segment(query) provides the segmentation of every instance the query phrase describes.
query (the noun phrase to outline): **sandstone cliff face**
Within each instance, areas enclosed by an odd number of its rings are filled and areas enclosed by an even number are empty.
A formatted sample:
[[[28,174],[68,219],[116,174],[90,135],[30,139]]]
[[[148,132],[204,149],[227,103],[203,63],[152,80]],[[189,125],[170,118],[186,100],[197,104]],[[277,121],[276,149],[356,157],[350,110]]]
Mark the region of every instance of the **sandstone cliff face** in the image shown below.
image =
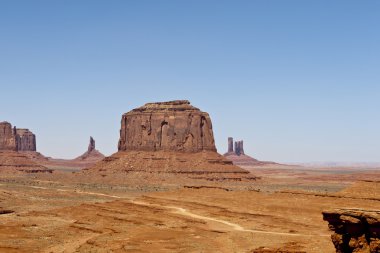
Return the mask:
[[[11,124],[7,122],[0,122],[0,150],[17,151],[16,140],[16,136],[15,129],[13,129]]]
[[[339,209],[337,210],[327,211],[323,212],[323,219],[329,222],[329,229],[334,232],[331,238],[337,253],[345,253],[349,252],[362,253],[375,253],[380,252],[380,211],[371,211],[356,209]]]
[[[213,134],[211,121],[209,115],[190,105],[190,102],[185,100],[156,103],[148,103],[141,107],[133,110],[127,113],[122,116],[121,124],[120,137],[118,151],[129,151],[133,150],[154,151],[163,150],[170,151],[197,152],[206,150],[211,151],[216,151]]]
[[[16,129],[16,141],[17,151],[36,151],[36,136],[28,129]]]

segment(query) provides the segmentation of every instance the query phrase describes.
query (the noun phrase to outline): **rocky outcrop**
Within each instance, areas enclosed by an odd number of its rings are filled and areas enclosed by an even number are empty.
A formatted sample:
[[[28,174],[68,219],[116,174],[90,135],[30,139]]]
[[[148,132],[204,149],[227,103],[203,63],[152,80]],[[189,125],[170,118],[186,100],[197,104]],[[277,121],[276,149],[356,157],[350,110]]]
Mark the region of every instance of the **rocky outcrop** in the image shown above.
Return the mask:
[[[8,122],[0,122],[0,150],[17,151],[16,138],[16,129],[11,127],[13,126]]]
[[[331,238],[337,253],[345,253],[349,252],[362,253],[375,253],[380,252],[380,211],[376,211],[356,209],[337,209],[323,212],[323,219],[329,222],[329,229],[334,232]]]
[[[154,103],[148,103],[123,115],[121,122],[120,138],[118,148],[119,151],[129,151],[133,150],[154,151],[163,150],[170,151],[193,152],[197,152],[206,150],[211,151],[216,151],[211,121],[209,115],[190,105],[190,102],[185,100],[179,100],[175,101]]]
[[[17,151],[36,151],[36,136],[28,129],[16,129],[16,141]]]

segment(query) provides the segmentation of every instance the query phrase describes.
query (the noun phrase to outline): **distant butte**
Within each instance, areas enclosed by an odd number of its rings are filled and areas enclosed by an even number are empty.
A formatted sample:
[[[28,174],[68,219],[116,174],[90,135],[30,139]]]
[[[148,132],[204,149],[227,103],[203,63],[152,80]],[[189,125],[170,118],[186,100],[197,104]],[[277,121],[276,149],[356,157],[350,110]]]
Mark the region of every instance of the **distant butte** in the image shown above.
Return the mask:
[[[43,166],[38,164],[29,157],[28,152],[36,153],[36,138],[34,134],[27,129],[18,129],[14,127],[8,122],[0,122],[0,169],[2,173],[27,172],[27,173],[44,172],[50,172],[52,171]]]
[[[193,106],[186,99],[166,102],[148,103],[141,107],[132,110],[122,116],[118,152],[86,170],[85,173],[93,175],[101,174],[104,179],[117,174],[116,180],[121,180],[121,174],[132,180],[144,179],[148,181],[155,179],[160,181],[172,178],[177,185],[180,179],[189,180],[200,179],[210,181],[218,181],[229,180],[238,181],[256,179],[250,173],[234,165],[216,151],[211,120],[209,114]]]
[[[271,165],[276,165],[277,163],[266,161],[260,161],[252,157],[245,154],[244,149],[244,144],[243,140],[234,142],[232,137],[228,137],[228,152],[224,154],[224,157],[233,162],[234,165],[241,166],[254,166]]]

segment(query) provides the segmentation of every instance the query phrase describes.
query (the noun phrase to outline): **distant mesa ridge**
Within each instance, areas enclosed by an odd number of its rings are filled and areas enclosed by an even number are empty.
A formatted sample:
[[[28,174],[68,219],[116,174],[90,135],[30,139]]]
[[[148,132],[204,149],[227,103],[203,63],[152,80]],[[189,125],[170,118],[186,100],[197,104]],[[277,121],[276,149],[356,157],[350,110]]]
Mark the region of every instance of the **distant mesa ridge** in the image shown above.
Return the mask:
[[[8,122],[0,122],[0,150],[17,151],[36,151],[36,136],[28,129],[19,129],[15,127],[12,128],[12,125]]]

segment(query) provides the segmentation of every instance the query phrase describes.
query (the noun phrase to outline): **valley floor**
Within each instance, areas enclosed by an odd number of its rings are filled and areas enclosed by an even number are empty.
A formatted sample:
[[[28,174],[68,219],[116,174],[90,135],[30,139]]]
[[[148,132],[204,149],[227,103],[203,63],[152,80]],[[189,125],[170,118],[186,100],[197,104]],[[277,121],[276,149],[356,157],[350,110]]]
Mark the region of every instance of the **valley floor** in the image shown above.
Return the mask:
[[[339,192],[293,190],[278,189],[280,174],[275,174],[277,179],[272,176],[265,177],[249,190],[221,188],[183,188],[161,191],[135,189],[121,186],[97,187],[82,184],[64,183],[59,180],[45,180],[36,176],[0,177],[0,252],[319,252],[335,252],[330,237],[327,224],[322,218],[322,210],[337,208],[347,208],[380,209],[380,195],[373,193],[380,190],[380,183],[359,183],[359,189],[369,187],[372,195],[358,194],[357,185]],[[349,181],[336,188],[343,188]],[[285,171],[289,180],[289,171]],[[268,190],[274,185],[275,190]],[[290,182],[285,180],[284,185]]]

